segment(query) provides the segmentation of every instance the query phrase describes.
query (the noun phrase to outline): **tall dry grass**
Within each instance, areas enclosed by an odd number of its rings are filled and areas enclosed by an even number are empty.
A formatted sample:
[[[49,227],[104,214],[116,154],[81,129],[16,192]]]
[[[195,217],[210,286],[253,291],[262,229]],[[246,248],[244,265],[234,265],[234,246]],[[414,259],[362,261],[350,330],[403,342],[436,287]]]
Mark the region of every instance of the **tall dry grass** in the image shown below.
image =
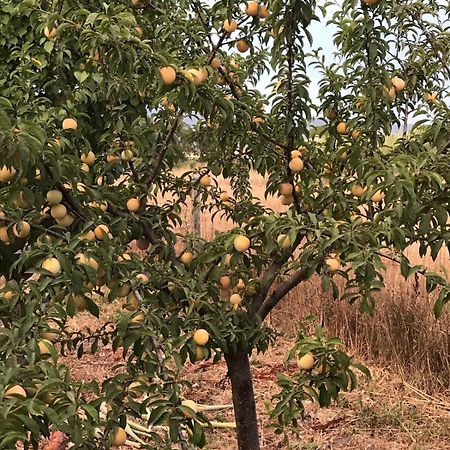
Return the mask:
[[[410,280],[404,280],[396,264],[386,260],[386,287],[378,296],[375,312],[373,316],[360,313],[357,305],[351,305],[344,301],[334,301],[330,295],[322,291],[320,280],[316,277],[302,284],[288,294],[270,320],[275,327],[282,332],[289,333],[295,332],[302,318],[313,314],[319,316],[328,332],[339,337],[352,349],[360,355],[378,360],[428,390],[449,389],[450,371],[450,313],[445,313],[441,319],[435,320],[433,313],[433,306],[436,295],[427,294],[423,278],[419,275]],[[450,269],[450,258],[447,250],[443,250],[436,261],[432,261],[431,256],[420,257],[416,248],[411,248],[407,254],[413,264],[422,264],[435,271],[443,273],[443,267]],[[216,232],[229,229],[233,224],[217,217],[212,221],[210,213],[202,213],[200,217],[200,237],[210,240]],[[265,178],[253,173],[250,180],[254,196],[260,198],[266,205],[275,209],[281,209],[278,199],[270,197],[264,201]],[[183,213],[185,231],[192,231],[192,209],[188,207]],[[219,187],[229,192],[230,188],[226,180],[218,176]]]

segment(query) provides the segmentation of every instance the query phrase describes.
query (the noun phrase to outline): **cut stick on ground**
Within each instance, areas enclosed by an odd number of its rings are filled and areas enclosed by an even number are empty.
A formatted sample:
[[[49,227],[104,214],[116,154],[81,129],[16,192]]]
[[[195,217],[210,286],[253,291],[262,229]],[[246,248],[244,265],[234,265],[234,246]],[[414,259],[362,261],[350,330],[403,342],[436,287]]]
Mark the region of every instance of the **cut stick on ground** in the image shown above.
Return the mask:
[[[232,409],[234,405],[230,404],[218,405],[213,405],[197,404],[198,410],[201,411],[211,411],[228,409]]]
[[[131,447],[139,449],[142,448],[142,445],[139,443],[128,440],[125,443],[125,445]],[[146,445],[145,443],[144,445]]]
[[[223,422],[211,421],[210,424],[199,422],[199,423],[202,427],[209,428],[226,428],[235,429],[236,427],[236,422]]]
[[[144,441],[137,436],[137,435],[132,429],[128,423],[125,428],[125,430],[126,434],[127,434],[135,440],[142,445],[146,445],[145,441]]]

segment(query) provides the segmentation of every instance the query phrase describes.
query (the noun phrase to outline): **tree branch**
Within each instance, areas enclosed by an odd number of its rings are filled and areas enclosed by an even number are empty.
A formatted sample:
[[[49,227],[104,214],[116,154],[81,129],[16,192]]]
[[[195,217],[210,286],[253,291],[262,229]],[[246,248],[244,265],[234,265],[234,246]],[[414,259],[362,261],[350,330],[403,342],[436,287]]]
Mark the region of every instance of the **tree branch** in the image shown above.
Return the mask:
[[[288,293],[299,284],[307,279],[308,272],[308,268],[304,267],[298,271],[289,279],[280,284],[275,290],[263,303],[258,310],[256,314],[261,317],[263,321],[272,310],[284,297]]]
[[[37,230],[41,232],[60,239],[65,239],[67,240],[65,236],[64,235],[52,230],[47,229],[39,225],[37,225],[30,223],[30,227]],[[9,224],[17,222],[16,220],[10,219],[6,217],[0,217],[0,222],[2,222],[6,224]]]
[[[253,298],[251,305],[251,313],[256,314],[259,310],[264,302],[270,289],[284,264],[288,261],[304,237],[304,234],[299,234],[290,249],[286,250],[280,258],[273,261],[265,273],[262,279],[258,289],[256,293]]]
[[[157,176],[159,172],[166,153],[168,149],[170,143],[175,133],[180,122],[181,118],[183,114],[183,111],[180,111],[177,115],[171,128],[162,145],[162,147],[155,162],[155,164],[152,170],[144,183],[149,187]]]

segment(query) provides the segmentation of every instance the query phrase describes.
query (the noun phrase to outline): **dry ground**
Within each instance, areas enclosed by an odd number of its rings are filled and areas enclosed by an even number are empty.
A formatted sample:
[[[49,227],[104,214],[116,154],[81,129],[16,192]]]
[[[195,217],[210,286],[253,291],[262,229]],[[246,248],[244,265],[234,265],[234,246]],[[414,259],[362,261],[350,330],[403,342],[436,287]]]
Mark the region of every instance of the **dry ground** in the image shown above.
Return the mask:
[[[364,361],[372,369],[373,379],[369,382],[362,381],[360,387],[355,392],[343,394],[339,403],[328,409],[322,410],[311,404],[307,405],[308,418],[300,424],[301,442],[293,443],[292,449],[312,450],[317,449],[429,450],[442,450],[450,448],[450,395],[431,396],[402,381],[398,376],[390,372],[388,367],[376,367],[372,361]],[[281,371],[293,371],[293,367],[285,367],[283,361],[287,350],[292,342],[292,336],[286,335],[281,339],[278,347],[272,349],[265,355],[254,356],[252,362],[258,411],[261,424],[261,441],[263,450],[288,449],[284,442],[269,427],[265,404],[278,389],[275,383],[277,373]],[[203,362],[186,367],[185,377],[192,382],[192,389],[184,393],[186,397],[205,404],[231,404],[231,391],[228,383],[223,386],[220,382],[224,377],[226,370],[224,363],[215,364]],[[101,381],[112,373],[112,366],[120,362],[120,353],[114,354],[110,347],[104,347],[95,356],[85,355],[80,361],[73,354],[62,360],[71,367],[74,379],[94,379]],[[208,433],[208,450],[237,449],[233,431],[214,430]],[[89,326],[94,328],[103,322],[83,313],[71,322],[73,328]],[[207,413],[210,420],[233,421],[232,411]]]

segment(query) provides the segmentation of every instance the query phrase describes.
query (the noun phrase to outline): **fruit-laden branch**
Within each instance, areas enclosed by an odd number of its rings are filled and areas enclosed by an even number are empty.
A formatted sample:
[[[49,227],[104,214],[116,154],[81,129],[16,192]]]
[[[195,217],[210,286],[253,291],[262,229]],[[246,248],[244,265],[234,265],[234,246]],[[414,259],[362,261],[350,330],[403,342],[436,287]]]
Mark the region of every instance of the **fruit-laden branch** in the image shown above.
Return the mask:
[[[180,111],[177,115],[171,128],[163,143],[160,151],[156,160],[153,168],[146,180],[145,183],[148,187],[153,183],[159,172],[165,156],[169,146],[170,142],[175,134],[175,133],[180,122],[182,116],[184,112]]]
[[[263,321],[272,310],[283,298],[287,294],[299,284],[307,279],[309,267],[304,267],[298,271],[289,279],[280,284],[275,290],[263,303],[259,309],[256,314],[261,317]]]
[[[63,195],[64,198],[67,203],[72,211],[73,212],[82,220],[84,221],[85,220],[85,216],[80,204],[77,202],[61,181],[57,181],[56,183],[56,187],[60,190]]]
[[[33,229],[40,231],[42,233],[47,234],[54,237],[59,239],[63,239],[67,241],[67,237],[65,235],[38,225],[30,223],[30,227]],[[16,220],[10,219],[6,217],[0,217],[0,222],[4,222],[2,223],[7,224],[15,223],[18,221]]]
[[[293,121],[294,113],[294,104],[293,81],[294,73],[293,73],[295,61],[293,48],[294,44],[291,37],[289,37],[287,56],[288,73],[287,80],[287,89],[286,106],[287,108],[286,121]],[[291,159],[291,153],[294,149],[295,144],[294,137],[294,127],[292,122],[291,127],[288,133],[288,144],[284,151],[287,167],[287,174],[293,188],[292,194],[294,201],[294,206],[297,213],[301,214],[301,209],[298,195],[295,188],[295,183],[294,176],[290,168],[289,163]],[[292,12],[289,18],[290,25],[288,26],[293,27],[292,18]]]
[[[251,314],[257,314],[266,299],[267,295],[270,290],[282,267],[287,262],[303,239],[305,235],[299,234],[290,249],[287,249],[280,258],[274,260],[265,273],[260,283],[257,291],[252,300],[251,307]]]

